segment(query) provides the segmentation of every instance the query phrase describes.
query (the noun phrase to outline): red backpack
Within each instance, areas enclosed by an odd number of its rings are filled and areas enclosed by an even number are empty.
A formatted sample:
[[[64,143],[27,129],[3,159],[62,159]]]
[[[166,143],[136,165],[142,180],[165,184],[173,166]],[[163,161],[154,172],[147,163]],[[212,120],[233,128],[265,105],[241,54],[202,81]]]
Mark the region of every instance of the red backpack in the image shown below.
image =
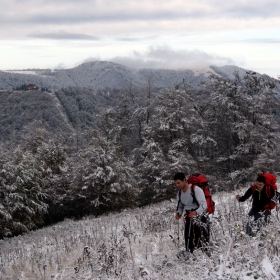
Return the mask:
[[[265,173],[261,173],[257,175],[264,177],[266,181],[266,185],[271,186],[274,190],[275,191],[275,195],[272,199],[270,196],[270,187],[268,187],[266,186],[265,192],[266,192],[267,197],[271,199],[270,204],[269,202],[268,208],[271,210],[275,208],[276,204],[279,199],[279,194],[277,190],[277,186],[276,181],[277,183],[277,179],[276,175],[267,172]],[[256,190],[256,185],[253,185],[252,193],[253,192]]]
[[[207,212],[210,214],[214,213],[215,209],[215,202],[213,201],[211,193],[208,187],[208,181],[204,174],[199,173],[195,173],[190,176],[189,177],[187,181],[190,184],[192,184],[191,189],[192,195],[194,199],[194,201],[199,207],[199,204],[196,199],[194,189],[195,186],[199,186],[203,191],[206,199],[207,207]]]

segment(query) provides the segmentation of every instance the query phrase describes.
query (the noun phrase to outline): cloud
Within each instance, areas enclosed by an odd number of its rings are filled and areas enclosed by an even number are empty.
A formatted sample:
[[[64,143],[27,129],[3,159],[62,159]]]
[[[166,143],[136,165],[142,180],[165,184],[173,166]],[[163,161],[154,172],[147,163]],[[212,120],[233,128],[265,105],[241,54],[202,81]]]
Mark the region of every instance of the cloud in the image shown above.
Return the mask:
[[[66,69],[67,68],[65,64],[62,62],[60,63],[56,66],[53,68],[59,70]]]
[[[145,0],[140,1],[122,0],[117,1],[113,0],[93,1],[84,0],[79,2],[75,1],[56,0],[40,1],[31,0],[29,1],[3,0],[5,9],[0,10],[0,19],[1,23],[6,21],[11,23],[53,25],[63,25],[68,24],[72,25],[76,24],[104,22],[112,23],[121,22],[144,22],[148,20],[152,22],[165,21],[177,22],[183,20],[201,20],[206,21],[210,19],[245,19],[266,18],[276,18],[280,16],[280,2],[277,0],[269,0],[265,1],[261,0],[250,1],[238,0],[229,2],[222,0],[203,0],[195,1],[175,0],[171,1]]]
[[[69,19],[76,21],[125,20],[143,20],[152,19],[156,20],[163,19],[179,19],[189,17],[194,18],[221,17],[269,17],[273,16],[276,17],[280,15],[280,4],[278,0],[259,0],[251,1],[237,0],[233,1],[215,0],[201,0],[195,1],[175,0],[171,1],[153,0],[132,1],[130,0],[104,0],[100,1],[90,0],[83,0],[78,2],[75,0],[68,1],[62,0],[20,0],[2,0],[3,6],[2,13],[8,18],[18,19],[19,14],[19,19],[24,18],[36,19],[36,21],[47,22],[55,20],[67,21]]]
[[[97,40],[101,37],[133,42],[139,40],[138,38],[145,38],[184,32],[186,34],[208,34],[216,31],[239,30],[250,30],[258,28],[275,28],[280,27],[280,2],[276,0],[260,0],[250,1],[238,0],[234,1],[214,0],[201,0],[195,1],[175,0],[171,1],[151,0],[132,1],[128,0],[83,0],[78,2],[73,0],[35,0],[1,0],[1,4],[4,8],[0,10],[0,39],[9,39],[36,38],[61,40],[65,39],[82,40]],[[64,30],[66,34],[58,34],[56,30]],[[38,33],[38,29],[44,32]]]
[[[51,33],[33,33],[28,35],[28,37],[40,39],[44,39],[61,40],[99,40],[99,38],[95,36],[92,36],[84,34],[72,33],[61,31],[57,32]]]
[[[246,39],[241,41],[244,42],[251,43],[255,43],[260,44],[258,43],[265,44],[276,44],[280,43],[280,39],[272,38],[253,38],[251,39]]]
[[[271,0],[265,1],[261,0],[249,1],[238,0],[240,1],[234,1],[222,3],[218,1],[221,8],[225,13],[226,14],[231,17],[250,18],[255,18],[257,17],[262,18],[266,18],[279,17],[280,8],[280,4],[279,1]]]
[[[116,41],[131,42],[135,42],[149,40],[155,40],[158,38],[155,36],[149,36],[145,37],[124,37],[116,38]]]
[[[195,67],[201,65],[215,65],[236,64],[231,57],[235,60],[250,62],[254,67],[259,63],[264,67],[270,59],[275,65],[279,64],[279,53],[277,49],[279,41],[280,15],[280,0],[257,0],[251,1],[237,0],[233,1],[215,0],[199,0],[195,1],[177,0],[168,1],[164,0],[80,0],[1,0],[0,18],[1,62],[2,66],[4,59],[9,66],[13,60],[14,65],[22,63],[25,59],[27,66],[32,61],[38,65],[42,63],[56,65],[61,61],[72,65],[77,61],[81,61],[84,57],[101,55],[102,60],[112,60],[132,67],[175,68]],[[54,61],[37,59],[50,54],[51,48]],[[34,52],[33,56],[25,49],[26,45]],[[158,47],[167,44],[171,47]],[[265,48],[259,44],[267,44]],[[155,46],[146,50],[147,46]]]
[[[98,56],[96,57],[89,57],[81,62],[77,63],[76,66],[84,63],[92,62],[96,61],[100,61],[100,57]]]
[[[196,50],[191,51],[181,50],[180,51],[174,50],[166,46],[162,47],[150,47],[148,51],[143,53],[138,52],[134,51],[131,56],[119,56],[111,58],[110,61],[114,62],[133,68],[152,68],[175,69],[181,69],[201,67],[212,65],[218,65],[216,66],[234,64],[236,63],[230,58],[207,53],[202,51]]]

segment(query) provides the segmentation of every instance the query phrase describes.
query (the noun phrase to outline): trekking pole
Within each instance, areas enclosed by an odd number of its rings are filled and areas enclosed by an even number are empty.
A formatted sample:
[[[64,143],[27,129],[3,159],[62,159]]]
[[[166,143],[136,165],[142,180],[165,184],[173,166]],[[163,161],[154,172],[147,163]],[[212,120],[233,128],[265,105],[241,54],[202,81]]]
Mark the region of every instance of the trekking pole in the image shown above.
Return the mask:
[[[191,228],[192,218],[189,218],[189,226],[188,235],[186,248],[189,253],[189,246],[190,234]]]
[[[240,202],[238,200],[239,208],[239,220],[241,217],[241,209]]]
[[[180,231],[179,233],[180,229],[180,220],[178,220],[178,250],[179,248],[179,243]]]

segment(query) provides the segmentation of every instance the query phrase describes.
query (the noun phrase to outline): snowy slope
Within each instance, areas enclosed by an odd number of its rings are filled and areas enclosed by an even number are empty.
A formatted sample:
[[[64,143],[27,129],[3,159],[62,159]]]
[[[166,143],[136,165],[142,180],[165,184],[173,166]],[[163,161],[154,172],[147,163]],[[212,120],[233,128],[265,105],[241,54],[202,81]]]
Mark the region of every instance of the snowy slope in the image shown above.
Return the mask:
[[[128,210],[96,218],[89,217],[79,221],[68,220],[56,225],[29,233],[21,236],[0,241],[0,279],[136,279],[168,279],[172,280],[189,279],[279,279],[280,272],[279,251],[280,240],[279,236],[280,227],[275,210],[272,217],[273,222],[253,237],[249,237],[244,234],[243,225],[246,221],[246,215],[251,202],[240,204],[235,200],[235,194],[218,193],[214,198],[217,204],[216,212],[212,218],[211,257],[206,256],[202,251],[197,250],[189,261],[181,253],[179,258],[175,257],[183,246],[183,224],[174,220],[175,200],[167,201],[140,209]],[[178,244],[178,228],[179,230],[179,247]]]
[[[241,77],[245,75],[247,70],[237,66],[231,65],[227,65],[225,66],[218,67],[216,66],[210,66],[210,67],[215,73],[224,77],[228,79],[233,79],[234,77],[234,72],[238,72]]]

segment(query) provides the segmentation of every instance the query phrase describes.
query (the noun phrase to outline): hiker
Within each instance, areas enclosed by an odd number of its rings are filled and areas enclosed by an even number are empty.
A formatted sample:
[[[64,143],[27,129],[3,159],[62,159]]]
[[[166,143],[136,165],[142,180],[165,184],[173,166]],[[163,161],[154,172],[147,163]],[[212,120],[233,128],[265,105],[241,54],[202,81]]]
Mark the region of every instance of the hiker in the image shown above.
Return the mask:
[[[261,225],[260,222],[261,222],[260,218],[264,217],[264,221],[267,223],[271,214],[271,199],[274,197],[275,191],[271,185],[266,184],[266,178],[260,174],[257,178],[256,184],[252,186],[247,190],[243,196],[237,195],[236,198],[239,202],[243,202],[252,196],[253,197],[252,206],[248,214],[249,217],[254,217],[254,221],[257,225],[259,230]],[[252,228],[251,223],[248,223],[246,227],[246,233],[251,236],[252,234]]]
[[[208,220],[206,216],[202,215],[207,207],[207,205],[204,193],[202,189],[196,186],[194,186],[193,190],[197,204],[194,200],[191,189],[192,188],[192,184],[188,182],[186,178],[184,173],[176,173],[174,176],[174,180],[175,184],[179,191],[178,198],[177,212],[175,216],[176,220],[179,220],[183,214],[185,221],[185,231],[184,231],[186,251],[193,253],[195,248],[199,248],[206,244],[209,240],[209,233]]]

